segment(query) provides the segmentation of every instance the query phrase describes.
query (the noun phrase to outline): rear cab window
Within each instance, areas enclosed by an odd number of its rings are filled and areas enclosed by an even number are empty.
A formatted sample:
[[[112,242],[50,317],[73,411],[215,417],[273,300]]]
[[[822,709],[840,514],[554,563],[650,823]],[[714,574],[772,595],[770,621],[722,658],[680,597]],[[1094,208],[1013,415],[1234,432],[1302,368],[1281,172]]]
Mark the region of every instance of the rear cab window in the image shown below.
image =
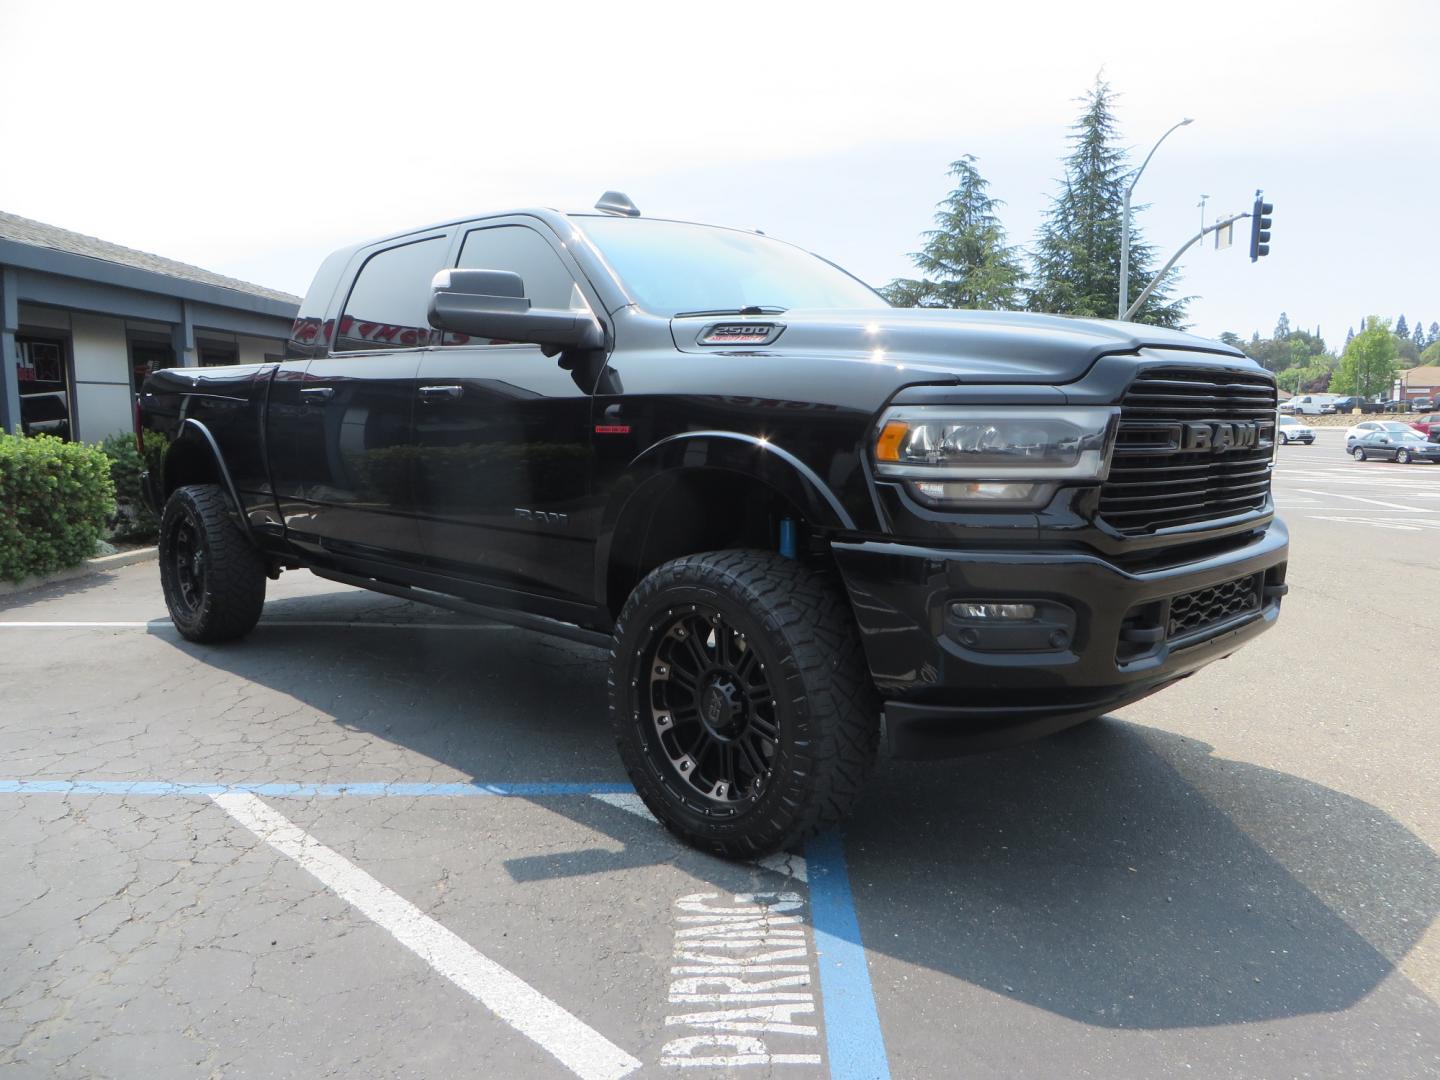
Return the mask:
[[[435,234],[378,250],[366,259],[354,281],[335,329],[332,351],[337,353],[422,348],[431,344],[432,333],[427,315],[433,277],[444,267],[449,243],[447,234]]]

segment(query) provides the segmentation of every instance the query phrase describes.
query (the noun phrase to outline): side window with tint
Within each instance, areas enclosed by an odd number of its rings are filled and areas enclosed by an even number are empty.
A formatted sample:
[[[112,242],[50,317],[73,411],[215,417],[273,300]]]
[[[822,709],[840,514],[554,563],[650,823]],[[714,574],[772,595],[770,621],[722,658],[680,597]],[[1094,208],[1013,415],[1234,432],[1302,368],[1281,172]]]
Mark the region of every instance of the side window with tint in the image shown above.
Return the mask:
[[[503,225],[471,230],[465,236],[457,266],[462,269],[481,269],[513,272],[520,275],[532,307],[550,309],[584,309],[586,304],[570,272],[560,257],[541,234],[526,226]]]
[[[437,236],[382,250],[371,256],[362,267],[352,288],[335,334],[334,351],[416,348],[430,344],[431,334],[427,314],[433,276],[442,268],[447,248],[447,237]]]

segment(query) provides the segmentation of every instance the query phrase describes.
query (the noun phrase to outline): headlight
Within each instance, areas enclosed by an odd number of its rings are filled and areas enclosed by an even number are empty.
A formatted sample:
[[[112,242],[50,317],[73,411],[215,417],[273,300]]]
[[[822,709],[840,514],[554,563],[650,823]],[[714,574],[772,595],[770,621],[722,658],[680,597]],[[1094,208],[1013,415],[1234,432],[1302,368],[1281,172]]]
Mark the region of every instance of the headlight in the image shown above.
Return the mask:
[[[874,449],[877,471],[881,476],[906,480],[914,494],[929,503],[1001,507],[1036,506],[1046,502],[1060,481],[1101,481],[1108,472],[1111,444],[1110,433],[1119,409],[1112,407],[1059,407],[1047,409],[996,406],[985,408],[906,407],[890,409],[882,416]]]

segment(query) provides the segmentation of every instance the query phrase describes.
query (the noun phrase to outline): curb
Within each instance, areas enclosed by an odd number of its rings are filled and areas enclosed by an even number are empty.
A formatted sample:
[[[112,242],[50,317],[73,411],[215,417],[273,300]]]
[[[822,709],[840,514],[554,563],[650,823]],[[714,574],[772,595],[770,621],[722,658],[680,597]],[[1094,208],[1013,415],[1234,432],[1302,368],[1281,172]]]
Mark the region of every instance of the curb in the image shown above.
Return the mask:
[[[0,596],[6,596],[56,583],[83,577],[154,559],[157,554],[157,548],[152,546],[106,556],[91,558],[77,566],[47,574],[27,577],[18,582],[0,582]]]

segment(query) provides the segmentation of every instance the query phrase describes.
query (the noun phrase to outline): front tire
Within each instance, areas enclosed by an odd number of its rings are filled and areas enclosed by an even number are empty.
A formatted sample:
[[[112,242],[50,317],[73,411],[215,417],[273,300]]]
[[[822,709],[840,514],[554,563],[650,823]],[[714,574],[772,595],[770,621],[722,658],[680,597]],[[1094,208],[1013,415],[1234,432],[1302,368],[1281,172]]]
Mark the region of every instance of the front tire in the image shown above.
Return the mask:
[[[1288,445],[1289,439],[1286,433],[1281,432],[1279,437],[1281,445]]]
[[[837,583],[797,562],[766,551],[735,550],[690,555],[662,565],[643,580],[627,600],[615,627],[609,674],[610,715],[619,751],[633,785],[651,811],[672,833],[694,847],[723,857],[751,859],[789,848],[843,818],[868,779],[877,755],[879,706],[846,595]]]
[[[258,621],[265,598],[266,568],[264,559],[237,523],[219,486],[211,484],[180,487],[172,493],[165,506],[161,522],[158,554],[164,595],[174,625],[184,638],[204,644],[236,640],[249,632]]]

